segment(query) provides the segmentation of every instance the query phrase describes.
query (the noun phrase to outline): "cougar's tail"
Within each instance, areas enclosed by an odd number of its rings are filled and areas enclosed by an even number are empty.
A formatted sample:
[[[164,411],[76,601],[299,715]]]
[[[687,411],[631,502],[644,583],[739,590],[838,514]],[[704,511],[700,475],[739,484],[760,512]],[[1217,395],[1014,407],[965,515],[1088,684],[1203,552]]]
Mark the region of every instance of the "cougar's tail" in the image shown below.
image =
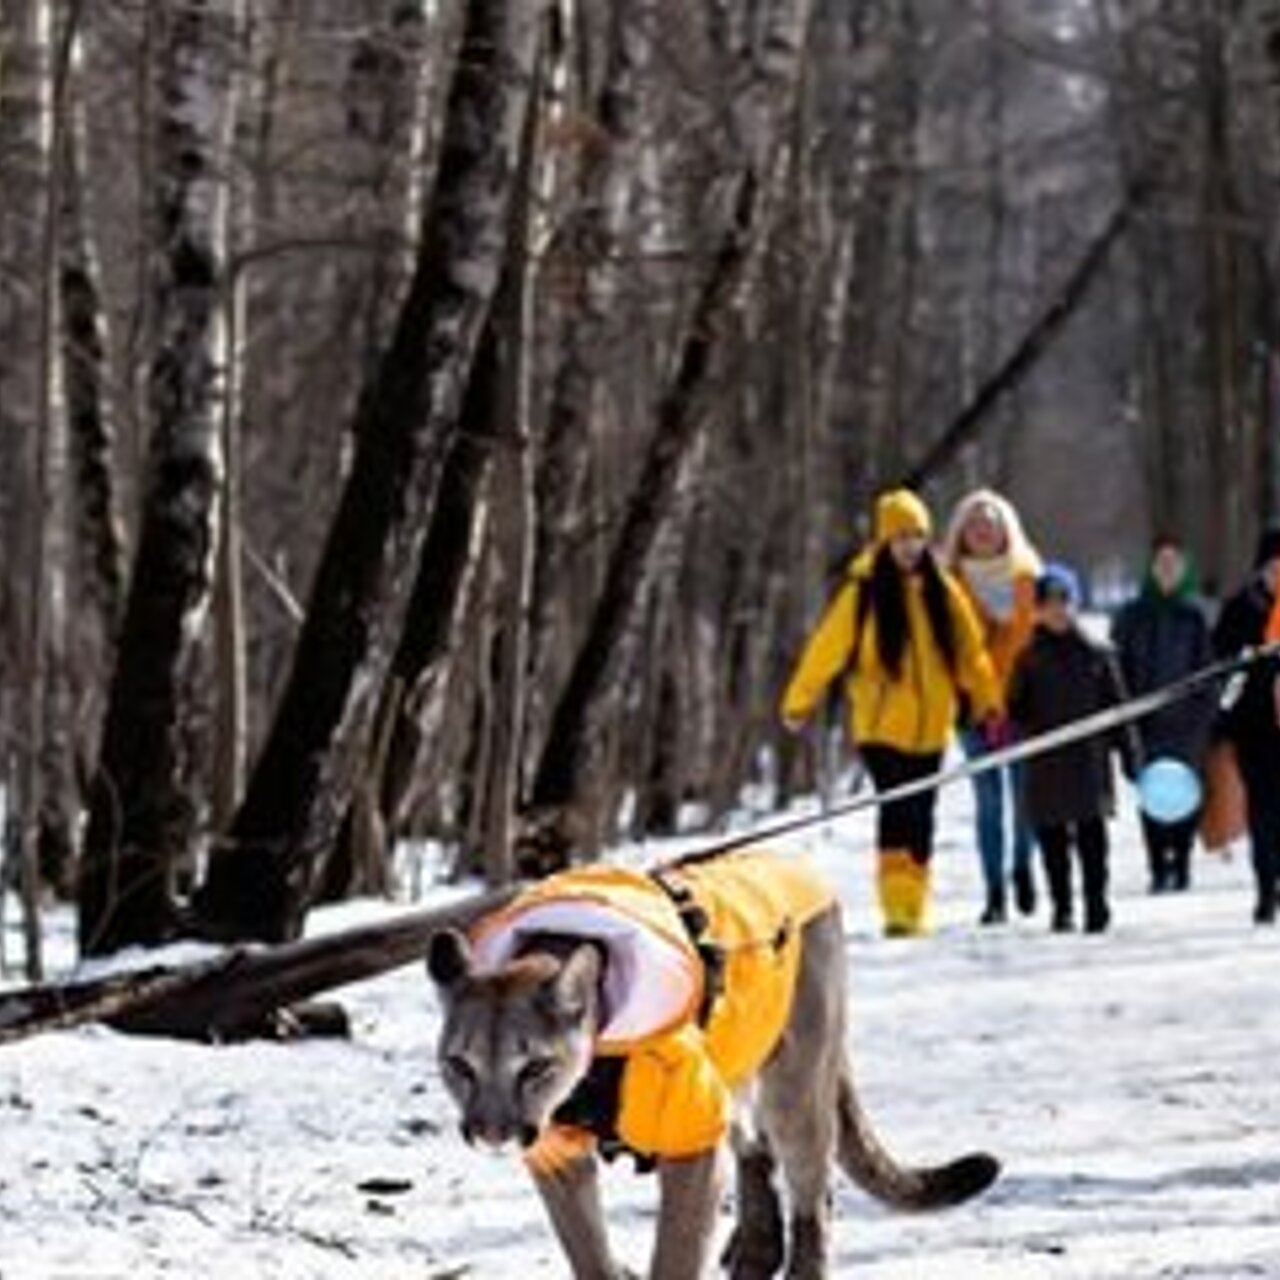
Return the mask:
[[[841,1075],[838,1096],[838,1157],[841,1167],[860,1188],[893,1208],[911,1211],[926,1211],[958,1204],[982,1192],[996,1179],[1000,1171],[999,1161],[984,1152],[971,1153],[944,1165],[908,1169],[897,1163],[875,1136],[859,1103],[847,1069]]]

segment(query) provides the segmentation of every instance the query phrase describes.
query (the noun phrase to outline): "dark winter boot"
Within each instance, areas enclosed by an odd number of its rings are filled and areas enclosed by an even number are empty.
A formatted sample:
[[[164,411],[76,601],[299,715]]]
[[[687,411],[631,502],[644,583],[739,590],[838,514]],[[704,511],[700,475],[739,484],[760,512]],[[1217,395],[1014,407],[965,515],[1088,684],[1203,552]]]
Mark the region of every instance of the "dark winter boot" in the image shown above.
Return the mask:
[[[1253,920],[1256,925],[1272,925],[1276,922],[1277,901],[1275,891],[1269,892],[1260,892],[1254,909]]]
[[[1085,932],[1094,934],[1105,932],[1110,924],[1111,914],[1108,905],[1103,901],[1093,901],[1086,904],[1085,923]]]
[[[1055,933],[1072,930],[1072,893],[1070,857],[1064,842],[1055,839],[1051,842],[1043,840],[1041,850],[1052,907],[1051,927]]]
[[[1143,814],[1142,819],[1142,832],[1146,849],[1149,871],[1149,891],[1153,894],[1160,894],[1172,887],[1172,873],[1171,852],[1168,846],[1168,829],[1166,825],[1155,821]]]
[[[1179,847],[1173,851],[1170,878],[1170,887],[1177,892],[1186,891],[1190,885],[1190,847]]]
[[[986,905],[979,919],[979,923],[984,926],[1000,925],[1006,922],[1007,914],[1004,889],[988,890]]]
[[[1161,894],[1171,887],[1171,880],[1164,865],[1163,857],[1153,853],[1149,859],[1150,875],[1149,892],[1156,895]]]
[[[1036,905],[1036,889],[1032,870],[1029,862],[1014,866],[1013,877],[1015,900],[1018,911],[1025,916],[1033,915]]]
[[[1085,928],[1088,933],[1099,933],[1105,931],[1110,923],[1111,915],[1107,901],[1108,875],[1108,849],[1105,826],[1100,818],[1078,824],[1078,837],[1082,884],[1085,906]]]

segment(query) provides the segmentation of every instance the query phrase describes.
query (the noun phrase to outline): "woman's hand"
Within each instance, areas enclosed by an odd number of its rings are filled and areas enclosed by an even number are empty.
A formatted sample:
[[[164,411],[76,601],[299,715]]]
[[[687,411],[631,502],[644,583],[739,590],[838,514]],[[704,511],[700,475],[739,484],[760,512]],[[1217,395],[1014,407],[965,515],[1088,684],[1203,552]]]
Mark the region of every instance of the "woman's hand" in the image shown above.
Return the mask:
[[[1011,744],[1015,737],[1012,723],[1006,715],[992,712],[988,714],[979,721],[977,728],[984,744],[991,751],[999,750]]]

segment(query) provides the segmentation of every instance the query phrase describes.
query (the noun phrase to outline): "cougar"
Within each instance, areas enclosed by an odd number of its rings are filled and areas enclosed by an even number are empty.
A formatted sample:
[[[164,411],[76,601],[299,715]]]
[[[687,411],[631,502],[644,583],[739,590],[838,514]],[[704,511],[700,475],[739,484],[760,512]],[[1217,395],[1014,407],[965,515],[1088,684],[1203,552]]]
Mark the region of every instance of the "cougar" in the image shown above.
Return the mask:
[[[597,1157],[623,1149],[657,1170],[659,1209],[649,1273],[652,1280],[698,1280],[710,1263],[721,1183],[721,1150],[731,1149],[736,1167],[736,1223],[721,1261],[734,1280],[762,1280],[784,1272],[792,1280],[827,1277],[831,1169],[837,1163],[862,1189],[899,1210],[928,1210],[957,1204],[984,1190],[1000,1172],[994,1157],[978,1152],[935,1167],[904,1168],[877,1141],[858,1103],[846,1054],[846,937],[834,891],[795,859],[753,852],[665,868],[659,875],[596,867],[549,878],[466,934],[446,929],[433,936],[426,965],[444,1006],[437,1056],[443,1082],[459,1108],[462,1134],[469,1143],[498,1147],[518,1142],[575,1278],[615,1280],[631,1275],[611,1254],[599,1193]],[[776,1174],[785,1183],[786,1213]]]

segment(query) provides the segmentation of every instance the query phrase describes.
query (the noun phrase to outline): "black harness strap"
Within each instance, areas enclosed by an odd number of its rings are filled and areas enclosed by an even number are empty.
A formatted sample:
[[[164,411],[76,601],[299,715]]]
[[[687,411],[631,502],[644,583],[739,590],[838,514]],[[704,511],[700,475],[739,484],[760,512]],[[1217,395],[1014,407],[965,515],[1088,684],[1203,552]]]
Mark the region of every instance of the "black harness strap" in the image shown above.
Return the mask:
[[[708,1024],[716,1002],[724,991],[726,963],[726,954],[723,947],[707,936],[710,922],[706,912],[696,901],[691,890],[662,867],[650,871],[650,877],[664,892],[673,903],[703,967],[703,995],[697,1015],[698,1026],[704,1027]]]

